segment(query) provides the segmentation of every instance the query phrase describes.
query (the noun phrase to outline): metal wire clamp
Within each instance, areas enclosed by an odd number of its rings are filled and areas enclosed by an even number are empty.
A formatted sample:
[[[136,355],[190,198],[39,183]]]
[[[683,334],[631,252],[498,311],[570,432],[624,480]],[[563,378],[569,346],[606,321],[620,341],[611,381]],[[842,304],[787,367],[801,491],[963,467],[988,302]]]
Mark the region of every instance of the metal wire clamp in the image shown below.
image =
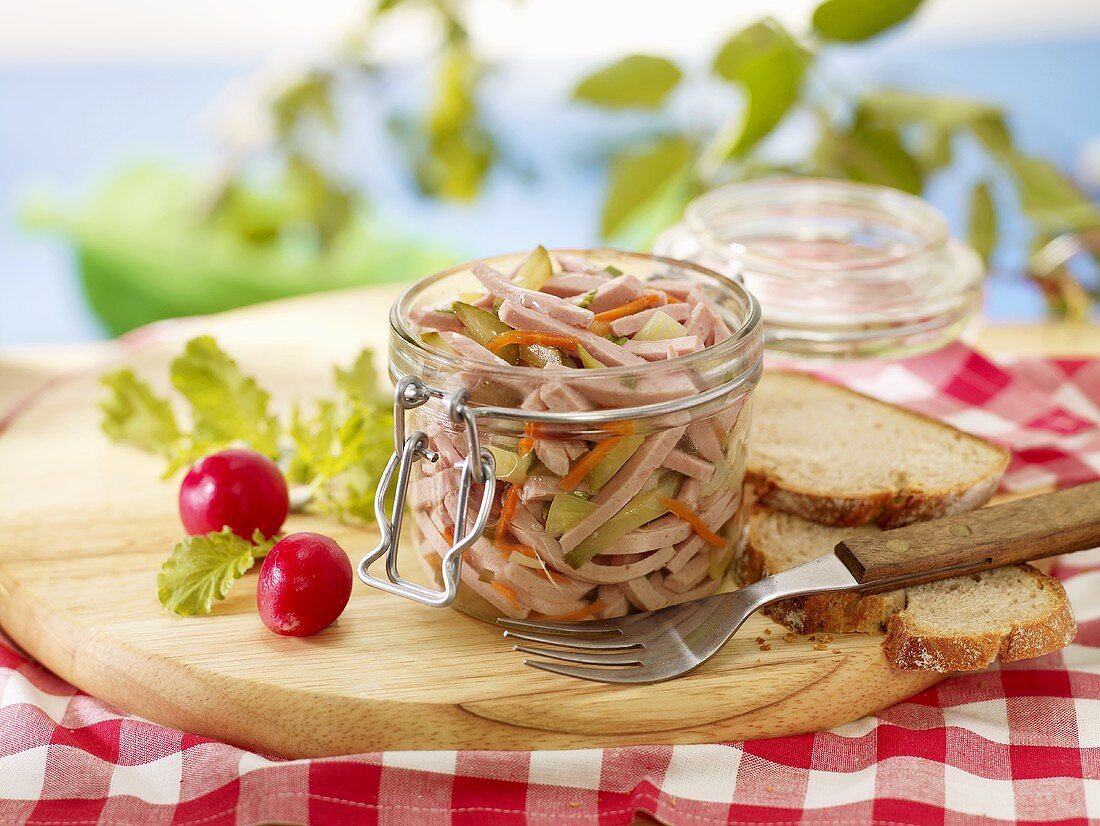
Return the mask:
[[[681,414],[698,406],[713,402],[735,392],[747,392],[760,378],[761,366],[759,362],[752,369],[699,393],[634,407],[570,412],[539,411],[484,405],[470,406],[465,388],[447,392],[431,387],[414,375],[395,376],[394,411],[395,450],[382,473],[375,497],[374,508],[381,535],[378,545],[359,561],[358,576],[366,585],[434,607],[449,606],[456,597],[460,579],[463,553],[481,537],[488,522],[495,494],[495,462],[492,452],[481,447],[477,425],[479,418],[578,426],[597,426],[615,422]],[[419,430],[406,436],[405,413],[423,405],[433,398],[441,400],[449,418],[455,424],[464,426],[467,439],[467,458],[461,463],[456,514],[464,516],[455,522],[453,541],[441,561],[442,589],[430,588],[403,578],[398,571],[398,550],[405,502],[413,463],[422,459],[435,463],[440,455],[429,447],[427,434]],[[474,522],[467,526],[469,494],[474,483],[483,484],[482,497]],[[387,580],[369,574],[369,567],[383,556],[385,560]],[[394,484],[394,501],[390,514],[386,513],[386,498]],[[480,457],[480,462],[472,463],[470,457]]]
[[[482,535],[489,518],[495,491],[495,462],[492,453],[480,446],[475,417],[467,403],[467,392],[461,389],[447,393],[427,385],[414,375],[400,378],[395,388],[394,415],[395,449],[380,479],[374,501],[374,508],[381,535],[378,545],[362,558],[358,566],[358,576],[366,585],[434,607],[445,607],[455,600],[459,585],[463,553]],[[432,398],[443,399],[449,418],[456,424],[465,425],[468,447],[466,460],[461,463],[456,513],[466,517],[471,486],[476,482],[483,485],[481,500],[476,517],[467,531],[467,518],[456,519],[453,542],[442,558],[441,571],[442,589],[433,589],[408,580],[399,574],[398,553],[405,501],[413,462],[423,459],[435,463],[440,456],[428,447],[428,437],[423,431],[416,431],[405,437],[405,413],[426,403]],[[369,574],[370,566],[384,555],[387,580]],[[391,513],[386,514],[386,500],[395,472],[397,476]]]

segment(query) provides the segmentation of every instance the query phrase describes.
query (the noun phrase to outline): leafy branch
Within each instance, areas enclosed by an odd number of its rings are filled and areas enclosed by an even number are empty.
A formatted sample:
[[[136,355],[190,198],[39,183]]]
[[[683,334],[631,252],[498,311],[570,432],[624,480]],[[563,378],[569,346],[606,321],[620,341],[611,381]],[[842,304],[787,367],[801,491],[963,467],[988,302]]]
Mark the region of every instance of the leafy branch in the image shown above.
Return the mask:
[[[1100,226],[1100,210],[1048,161],[1025,153],[1016,146],[1002,109],[981,101],[888,88],[840,98],[811,79],[822,51],[867,40],[907,21],[920,7],[920,0],[825,0],[815,11],[808,32],[794,33],[767,17],[729,36],[712,58],[710,70],[717,83],[733,87],[743,104],[729,123],[710,134],[691,130],[665,131],[642,145],[631,144],[612,155],[600,229],[605,237],[638,240],[673,220],[692,196],[721,183],[779,173],[831,177],[886,185],[916,194],[922,193],[933,176],[952,166],[956,143],[969,140],[984,153],[986,169],[971,184],[969,199],[969,237],[987,263],[999,247],[998,182],[1007,181],[1019,210],[1030,223],[1032,254],[1063,233],[1082,232]],[[576,84],[574,99],[610,110],[644,109],[659,113],[686,75],[672,60],[656,55],[630,55],[596,71]],[[1078,318],[1086,315],[1093,299],[1063,266],[1049,273],[1030,269],[1054,312]],[[767,138],[799,111],[818,123],[817,142],[805,158],[779,163],[768,153]]]
[[[231,150],[209,197],[208,211],[212,220],[253,244],[267,244],[291,240],[304,241],[312,251],[326,253],[364,206],[364,195],[351,186],[334,163],[331,141],[340,131],[339,105],[341,93],[363,94],[362,79],[373,69],[369,57],[376,24],[397,8],[417,7],[433,18],[442,35],[437,51],[432,100],[426,111],[411,120],[394,119],[402,147],[409,153],[417,184],[425,194],[444,199],[469,200],[476,196],[493,160],[494,146],[488,131],[482,125],[476,92],[484,68],[471,47],[460,13],[460,0],[380,0],[346,36],[344,46],[330,62],[308,66],[296,75],[273,82],[260,92],[259,124],[246,124],[242,132],[259,132]]]

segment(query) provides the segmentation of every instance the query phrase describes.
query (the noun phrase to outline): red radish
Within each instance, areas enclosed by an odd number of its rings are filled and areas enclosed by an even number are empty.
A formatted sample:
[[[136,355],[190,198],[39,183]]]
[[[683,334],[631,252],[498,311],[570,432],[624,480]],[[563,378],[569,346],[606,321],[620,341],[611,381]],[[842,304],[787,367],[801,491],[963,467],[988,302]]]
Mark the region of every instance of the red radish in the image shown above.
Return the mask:
[[[260,572],[257,592],[260,618],[270,631],[283,636],[309,636],[326,628],[338,618],[348,603],[352,589],[352,567],[344,550],[331,538],[312,532],[290,534],[278,542],[267,555]]]
[[[257,529],[267,539],[279,531],[288,513],[289,503],[286,483],[276,464],[265,456],[247,449],[229,449],[203,458],[194,465],[183,480],[179,494],[179,509],[182,522],[189,535],[198,535],[219,531],[227,526],[240,537],[251,541]]]

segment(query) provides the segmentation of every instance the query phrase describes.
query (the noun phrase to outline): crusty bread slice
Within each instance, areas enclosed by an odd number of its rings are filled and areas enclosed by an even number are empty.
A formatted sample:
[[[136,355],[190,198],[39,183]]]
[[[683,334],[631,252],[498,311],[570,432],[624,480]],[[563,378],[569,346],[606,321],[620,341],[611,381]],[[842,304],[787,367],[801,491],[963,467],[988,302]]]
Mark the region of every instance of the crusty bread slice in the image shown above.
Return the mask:
[[[1064,647],[1074,637],[1076,626],[1062,584],[1027,565],[1018,565],[876,595],[824,594],[786,600],[765,609],[770,616],[795,631],[804,633],[885,632],[884,651],[893,666],[906,670],[962,671],[983,668],[999,654],[1004,662],[1039,656]],[[734,575],[742,585],[829,553],[839,541],[852,535],[878,531],[872,526],[845,528],[821,525],[758,505],[749,516],[746,540],[735,561]]]
[[[757,504],[750,513],[744,542],[734,561],[734,577],[740,585],[746,585],[774,573],[790,568],[832,552],[836,544],[852,535],[879,532],[875,526],[839,527],[822,525]],[[767,614],[792,630],[801,633],[883,632],[888,618],[905,607],[904,591],[892,591],[880,594],[863,596],[853,593],[820,594],[783,600],[764,609]]]
[[[906,670],[958,671],[984,667],[998,656],[1005,662],[1034,658],[1062,648],[1072,641],[1076,633],[1076,623],[1062,583],[1028,565],[1015,565],[919,586],[908,590],[906,609],[889,618],[884,649],[886,656],[896,667]]]
[[[994,492],[1010,458],[1007,450],[933,419],[802,374],[784,371],[768,371],[753,394],[753,421],[747,461],[748,478],[759,500],[772,507],[825,524],[851,526],[872,523],[888,528],[968,510],[984,504]]]

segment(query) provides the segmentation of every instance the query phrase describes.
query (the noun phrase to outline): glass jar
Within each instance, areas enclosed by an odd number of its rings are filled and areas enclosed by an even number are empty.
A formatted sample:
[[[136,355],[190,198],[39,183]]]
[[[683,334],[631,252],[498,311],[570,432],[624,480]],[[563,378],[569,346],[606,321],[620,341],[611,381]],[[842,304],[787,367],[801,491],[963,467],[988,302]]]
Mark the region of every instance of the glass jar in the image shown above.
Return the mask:
[[[742,281],[762,306],[765,345],[769,351],[796,357],[853,358],[870,357],[897,358],[937,349],[957,339],[981,307],[983,268],[977,253],[951,236],[945,218],[926,201],[891,188],[833,180],[795,178],[762,180],[728,185],[699,196],[687,207],[682,222],[664,233],[653,247],[658,254],[695,261]]]
[[[609,268],[644,279],[654,275],[687,291],[699,290],[730,328],[729,338],[697,352],[664,361],[613,367],[542,369],[472,360],[447,349],[410,319],[410,313],[483,291],[467,263],[429,277],[407,290],[391,308],[389,370],[396,383],[397,451],[380,488],[398,475],[392,526],[380,511],[383,542],[360,563],[360,576],[371,585],[434,605],[450,604],[471,615],[490,620],[500,616],[578,620],[616,616],[678,603],[715,592],[724,577],[742,526],[742,485],[750,412],[749,399],[761,372],[762,348],[759,307],[742,285],[700,266],[642,254],[605,250],[562,250],[549,253],[570,255],[597,269]],[[441,590],[414,585],[397,574],[397,547],[403,512],[410,528],[406,537]],[[517,253],[483,261],[500,272],[512,272],[525,257]],[[388,580],[370,576],[365,568],[385,555]]]

